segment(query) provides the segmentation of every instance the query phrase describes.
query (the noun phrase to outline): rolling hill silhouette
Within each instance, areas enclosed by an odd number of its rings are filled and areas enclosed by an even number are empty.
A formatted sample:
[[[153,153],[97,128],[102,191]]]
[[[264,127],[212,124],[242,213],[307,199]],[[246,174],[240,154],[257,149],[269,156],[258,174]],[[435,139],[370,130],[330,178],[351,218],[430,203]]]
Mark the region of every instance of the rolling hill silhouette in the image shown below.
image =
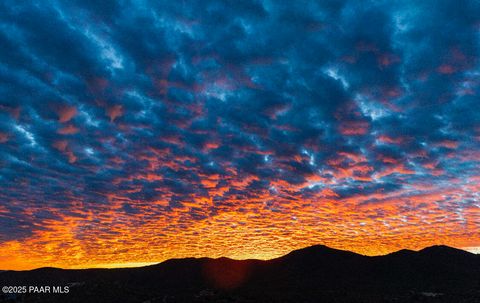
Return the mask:
[[[346,251],[332,249],[325,246],[317,245],[294,251],[282,257],[267,261],[200,258],[172,259],[155,265],[136,268],[68,270],[52,268],[44,268],[28,271],[0,271],[0,285],[48,285],[69,286],[69,294],[43,294],[1,295],[0,302],[142,302],[146,303],[167,302],[480,302],[480,256],[447,246],[432,246],[419,251],[402,250],[383,256],[369,257]]]

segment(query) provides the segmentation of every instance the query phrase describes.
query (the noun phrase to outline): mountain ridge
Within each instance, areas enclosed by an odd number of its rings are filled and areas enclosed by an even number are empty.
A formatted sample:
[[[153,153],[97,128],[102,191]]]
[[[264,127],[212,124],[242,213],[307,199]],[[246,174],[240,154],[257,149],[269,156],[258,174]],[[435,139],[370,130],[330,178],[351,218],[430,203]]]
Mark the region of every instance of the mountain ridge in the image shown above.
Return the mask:
[[[0,302],[146,302],[154,303],[165,302],[373,302],[480,302],[480,255],[445,246],[435,246],[416,251],[402,250],[382,256],[367,256],[347,251],[330,248],[322,245],[316,245],[293,251],[283,256],[269,260],[237,260],[224,257],[216,258],[186,258],[170,259],[160,263],[135,268],[83,269],[60,269],[48,267],[27,271],[12,271],[0,272],[0,285],[71,285],[70,294],[58,295],[49,294],[37,295],[31,294],[0,297]]]
[[[120,269],[143,268],[160,265],[166,262],[174,261],[210,259],[211,260],[226,259],[234,261],[270,261],[283,258],[292,254],[304,251],[323,249],[327,251],[343,252],[360,256],[374,258],[406,253],[418,253],[426,251],[439,250],[445,251],[448,250],[460,252],[472,255],[480,256],[480,254],[476,254],[462,249],[456,248],[446,245],[432,245],[418,250],[402,249],[382,255],[375,255],[371,256],[362,254],[347,250],[333,248],[322,244],[313,245],[293,250],[281,256],[270,259],[257,259],[253,258],[243,259],[237,259],[223,256],[215,258],[209,257],[194,257],[172,258],[152,264],[135,267],[99,267],[71,268],[53,267],[49,266],[41,267],[25,270],[4,270],[0,269],[0,273],[5,272],[25,272],[43,269],[73,270],[93,270],[102,269],[109,270]]]

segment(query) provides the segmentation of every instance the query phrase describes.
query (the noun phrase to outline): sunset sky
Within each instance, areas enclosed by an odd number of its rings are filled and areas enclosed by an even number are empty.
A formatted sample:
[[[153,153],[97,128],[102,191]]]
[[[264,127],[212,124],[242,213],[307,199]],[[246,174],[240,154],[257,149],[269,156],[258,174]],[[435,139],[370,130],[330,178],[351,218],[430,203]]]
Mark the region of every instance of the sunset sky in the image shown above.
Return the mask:
[[[479,252],[480,240],[480,2],[476,1],[183,1],[6,1],[0,2],[0,269],[27,269],[45,266],[69,268],[135,266],[181,257],[271,258],[317,243],[369,255],[379,255],[405,248],[418,249],[438,243]]]

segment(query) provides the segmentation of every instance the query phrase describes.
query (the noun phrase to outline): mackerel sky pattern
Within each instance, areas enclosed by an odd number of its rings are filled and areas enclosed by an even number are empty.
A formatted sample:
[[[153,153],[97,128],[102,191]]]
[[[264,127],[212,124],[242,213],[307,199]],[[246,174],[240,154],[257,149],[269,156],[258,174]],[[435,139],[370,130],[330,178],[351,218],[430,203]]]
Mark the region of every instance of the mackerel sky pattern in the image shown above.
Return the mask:
[[[405,248],[417,249],[437,243],[475,250],[480,244],[480,71],[479,67],[480,1],[122,1],[5,1],[0,2],[0,267],[21,269],[50,265],[64,267],[113,266],[156,262],[175,257],[198,256],[268,259],[307,245],[318,244],[374,255]]]

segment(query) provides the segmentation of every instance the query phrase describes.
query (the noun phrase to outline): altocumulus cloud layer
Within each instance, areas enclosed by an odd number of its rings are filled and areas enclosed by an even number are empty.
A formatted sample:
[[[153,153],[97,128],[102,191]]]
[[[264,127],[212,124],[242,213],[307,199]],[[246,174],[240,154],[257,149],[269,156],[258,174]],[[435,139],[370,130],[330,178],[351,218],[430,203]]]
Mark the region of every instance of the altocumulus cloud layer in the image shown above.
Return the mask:
[[[369,254],[443,243],[460,247],[480,246],[480,212],[479,189],[480,138],[479,63],[480,7],[477,1],[287,1],[262,1],[43,1],[33,2],[3,1],[0,5],[0,189],[0,265],[4,268],[26,268],[47,265],[70,267],[115,263],[160,261],[167,258],[188,256],[273,257],[299,247],[319,243]]]

